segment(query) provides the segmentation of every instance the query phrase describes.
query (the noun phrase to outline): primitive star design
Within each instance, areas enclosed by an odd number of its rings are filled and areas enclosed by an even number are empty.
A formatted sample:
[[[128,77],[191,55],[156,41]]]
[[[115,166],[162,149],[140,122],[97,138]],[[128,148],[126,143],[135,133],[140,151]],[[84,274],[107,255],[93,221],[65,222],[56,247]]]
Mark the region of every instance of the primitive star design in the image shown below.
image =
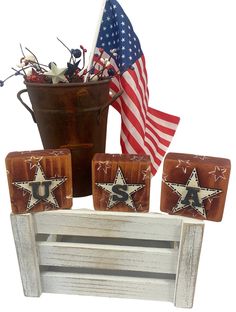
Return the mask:
[[[186,174],[187,170],[187,168],[191,166],[190,161],[191,160],[178,160],[178,164],[177,164],[176,168],[181,168],[184,174]]]
[[[177,212],[183,209],[190,207],[192,208],[199,213],[202,217],[206,218],[206,210],[205,210],[203,201],[218,194],[222,192],[221,190],[215,189],[205,188],[200,186],[198,177],[197,170],[194,168],[186,184],[187,185],[181,184],[168,182],[164,181],[164,183],[170,187],[179,197],[179,199],[175,207],[173,207],[172,212]],[[186,204],[187,195],[189,191],[189,190],[193,190],[197,195],[197,199],[200,205],[196,205],[196,203],[194,199],[188,198],[187,202]]]
[[[64,152],[63,151],[59,151],[55,150],[49,153],[49,154],[57,157],[61,155],[64,155]]]
[[[194,159],[195,158],[205,161],[204,160],[208,159],[208,156],[200,155],[194,155]]]
[[[98,171],[102,170],[106,175],[107,173],[109,168],[110,170],[112,166],[111,165],[109,161],[101,161],[98,163],[97,170]]]
[[[216,166],[214,170],[210,172],[209,173],[209,174],[214,176],[214,179],[216,183],[219,179],[221,179],[225,180],[226,178],[224,174],[225,174],[227,170],[225,169],[227,168]]]
[[[145,159],[145,156],[143,155],[131,155],[130,160],[133,161],[141,161]]]
[[[35,173],[34,180],[30,181],[17,182],[13,182],[13,185],[22,190],[25,191],[30,194],[29,199],[27,204],[27,208],[28,212],[30,210],[41,201],[44,201],[50,204],[56,208],[60,208],[53,192],[53,191],[66,181],[67,179],[66,177],[60,178],[52,178],[48,179],[46,178],[44,173],[40,164],[38,164],[37,168]],[[35,183],[40,183],[39,190],[39,192],[42,197],[43,198],[35,198],[33,193],[33,189],[32,185]],[[45,195],[45,186],[43,187],[42,183],[45,183],[50,182],[49,187],[48,185],[49,190],[49,194],[45,199],[42,194],[43,192]]]
[[[167,175],[163,170],[162,178],[162,182],[166,182],[168,177],[168,173]]]
[[[58,68],[56,64],[52,63],[51,64],[51,69],[47,72],[44,73],[44,74],[52,79],[52,83],[55,84],[61,82],[68,82],[68,81],[64,74],[67,70],[67,68]]]
[[[68,63],[67,62],[67,67],[66,74],[70,77],[72,77],[75,72],[78,68],[78,66],[80,62],[80,59],[79,61],[74,64]]]
[[[107,208],[110,209],[117,204],[121,202],[125,203],[126,205],[132,209],[136,210],[135,204],[133,200],[132,195],[141,189],[146,186],[143,184],[127,184],[124,177],[120,167],[118,167],[115,178],[113,183],[96,183],[96,187],[97,186],[101,188],[105,191],[109,193],[109,199],[107,204]],[[126,186],[127,188],[126,192],[128,196],[127,200],[123,201],[122,201],[118,199],[114,200],[114,197],[115,193],[113,192],[113,188],[115,185]]]
[[[150,180],[151,178],[151,168],[149,165],[147,168],[141,171],[141,172],[143,176],[143,181],[147,180],[145,179]]]
[[[26,159],[25,160],[26,163],[29,163],[30,167],[30,169],[32,169],[36,167],[38,167],[38,166],[40,162],[43,158],[42,156],[40,157],[30,156],[32,157],[29,157]]]

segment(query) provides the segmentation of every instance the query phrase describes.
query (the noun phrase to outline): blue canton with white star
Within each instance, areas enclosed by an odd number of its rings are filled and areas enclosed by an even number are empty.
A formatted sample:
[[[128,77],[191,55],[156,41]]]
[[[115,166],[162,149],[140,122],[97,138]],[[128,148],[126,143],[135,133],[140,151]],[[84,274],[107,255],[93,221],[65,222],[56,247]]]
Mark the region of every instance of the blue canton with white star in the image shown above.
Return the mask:
[[[97,48],[103,48],[105,52],[111,55],[111,50],[116,49],[117,56],[116,59],[116,63],[121,73],[125,72],[127,70],[143,55],[139,41],[128,18],[119,4],[116,0],[107,0],[103,16],[100,30],[97,42]]]

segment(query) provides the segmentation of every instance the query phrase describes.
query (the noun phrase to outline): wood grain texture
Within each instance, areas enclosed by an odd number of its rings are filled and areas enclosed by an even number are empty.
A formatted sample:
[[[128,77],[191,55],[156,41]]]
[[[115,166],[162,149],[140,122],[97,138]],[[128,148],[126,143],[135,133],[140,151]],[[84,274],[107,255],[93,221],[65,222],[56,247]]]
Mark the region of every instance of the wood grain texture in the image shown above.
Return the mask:
[[[149,210],[150,187],[151,179],[151,166],[150,157],[146,155],[116,154],[110,154],[98,153],[93,157],[92,164],[92,187],[94,208],[97,210],[108,210],[112,211],[135,212],[133,211],[142,212],[148,212]],[[104,183],[112,183],[117,186],[120,186],[118,181],[115,183],[118,169],[121,170],[124,180],[125,185],[137,185],[141,186],[139,190],[134,192],[131,196],[133,204],[128,206],[127,202],[118,199],[115,204],[110,207],[109,201],[111,197],[118,194],[114,192],[110,193],[97,185]],[[125,192],[129,195],[129,186]],[[117,196],[121,199],[121,193]]]
[[[165,159],[163,169],[163,179],[161,195],[161,211],[172,214],[204,220],[205,219],[218,222],[222,220],[227,191],[231,168],[231,164],[229,159],[214,157],[193,155],[191,154],[169,153]],[[203,200],[203,205],[206,215],[206,217],[202,215],[190,205],[178,211],[173,210],[177,204],[180,197],[166,183],[174,183],[186,185],[193,170],[196,169],[200,187],[210,189],[219,190],[219,193],[207,199]]]
[[[173,249],[159,248],[123,246],[88,244],[60,243],[40,242],[38,243],[39,257],[39,261],[40,265],[67,267],[77,267],[101,269],[120,270],[126,270],[148,272],[162,273],[175,274],[177,269],[178,251]]]
[[[176,277],[175,293],[175,297],[174,302],[177,307],[182,307],[191,308],[193,304],[194,295],[199,261],[201,249],[204,228],[204,224],[191,224],[183,222],[181,236],[179,251],[178,269]]]
[[[12,213],[11,218],[12,228],[14,236],[15,243],[18,259],[21,276],[23,288],[25,296],[33,297],[37,297],[41,295],[41,287],[39,265],[35,241],[35,235],[32,218],[31,214],[13,215]]]
[[[11,204],[13,214],[14,213],[24,213],[58,209],[62,209],[71,208],[72,204],[72,182],[71,155],[69,149],[49,149],[47,150],[16,152],[12,152],[7,155],[6,160],[6,166]],[[39,197],[44,198],[43,195],[45,195],[45,199],[36,200],[33,191],[33,185],[29,186],[32,189],[28,190],[24,189],[22,182],[33,184],[38,183],[41,185],[37,188]],[[46,187],[41,184],[46,182],[44,181],[47,180],[52,186],[48,195],[47,197]],[[45,176],[41,178],[41,174],[37,177],[37,181],[35,181],[37,172],[41,172]],[[52,184],[57,178],[58,180],[57,185]]]
[[[152,300],[173,301],[174,293],[174,280],[150,279],[120,276],[96,275],[56,272],[44,272],[41,277],[43,292],[70,294],[96,296],[118,297],[121,298],[147,299]]]
[[[182,221],[181,217],[174,217],[155,214],[136,213],[104,212],[72,210],[70,211],[57,211],[41,212],[33,215],[35,221],[37,233],[54,234],[91,236],[100,237],[114,237],[119,238],[142,239],[173,241],[179,241]]]
[[[13,229],[24,291],[27,296],[40,296],[42,286],[42,292],[103,296],[171,301],[178,307],[192,307],[204,225],[202,221],[181,217],[156,214],[117,212],[102,212],[87,210],[58,210],[31,214],[20,214],[11,216]]]

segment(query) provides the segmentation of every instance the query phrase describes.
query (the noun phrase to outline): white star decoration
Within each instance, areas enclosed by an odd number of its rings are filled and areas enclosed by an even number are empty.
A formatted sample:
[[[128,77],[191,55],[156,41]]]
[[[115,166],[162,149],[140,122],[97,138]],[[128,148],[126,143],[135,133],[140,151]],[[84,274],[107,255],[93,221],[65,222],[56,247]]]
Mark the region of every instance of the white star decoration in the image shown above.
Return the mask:
[[[106,4],[102,21],[102,26],[100,29],[98,40],[98,46],[103,47],[105,51],[109,51],[115,48],[117,52],[117,56],[115,62],[122,71],[127,70],[131,64],[135,62],[138,58],[142,56],[142,53],[139,41],[134,32],[131,24],[127,17],[124,13],[122,9],[119,4],[110,6],[108,1]],[[112,38],[112,40],[108,40],[108,38]]]
[[[143,181],[147,180],[145,179],[150,180],[151,178],[151,168],[149,165],[147,168],[141,171],[141,172],[143,176]]]
[[[52,63],[51,64],[51,69],[47,72],[44,73],[44,74],[52,79],[52,83],[55,84],[61,82],[68,82],[68,81],[64,74],[67,70],[67,68],[58,68],[56,64]]]
[[[182,170],[185,175],[187,171],[187,168],[191,166],[190,160],[178,160],[178,163],[176,167],[177,168],[183,169]]]
[[[25,162],[30,164],[30,169],[32,169],[36,167],[38,167],[38,166],[40,162],[43,158],[42,156],[40,157],[30,156],[32,157],[27,157],[29,158],[25,159]]]
[[[55,157],[62,155],[64,155],[64,152],[62,151],[57,151],[55,150],[49,153],[51,155],[57,156]]]
[[[196,158],[204,161],[204,160],[208,159],[208,157],[203,155],[195,155],[194,158]]]
[[[215,166],[214,170],[208,173],[211,175],[213,175],[215,182],[216,182],[221,179],[225,180],[226,178],[224,174],[225,174],[227,170],[225,169],[227,168],[216,166]]]
[[[112,167],[109,161],[100,161],[98,164],[97,171],[98,171],[102,170],[106,175],[109,168],[110,170],[111,168]]]
[[[145,158],[145,156],[141,155],[131,155],[130,158],[131,161],[143,161]]]
[[[206,218],[206,210],[205,210],[203,201],[218,194],[222,192],[221,190],[201,187],[199,184],[199,178],[198,180],[197,170],[194,168],[186,184],[186,185],[175,183],[168,182],[164,181],[164,183],[170,187],[179,197],[179,199],[175,207],[173,207],[172,212],[177,212],[183,209],[190,207],[192,208],[199,213],[202,217]]]
[[[46,179],[45,175],[39,163],[38,165],[35,174],[34,180],[30,181],[18,182],[13,182],[13,185],[24,191],[25,191],[30,194],[29,199],[27,204],[27,208],[28,212],[30,210],[37,204],[41,201],[44,201],[50,204],[56,208],[60,208],[53,192],[58,187],[68,179],[64,177],[62,178],[56,178]],[[36,195],[35,193],[35,186],[37,190]]]
[[[107,208],[109,209],[121,202],[126,204],[126,205],[132,209],[136,210],[136,208],[133,200],[131,195],[132,195],[141,189],[146,186],[143,184],[127,184],[120,168],[118,166],[115,179],[113,183],[96,183],[97,186],[101,188],[105,191],[109,193],[109,199],[107,204]],[[118,193],[114,192],[114,187],[118,187],[122,192],[123,193]],[[122,194],[125,193],[125,198],[122,198],[121,194]]]

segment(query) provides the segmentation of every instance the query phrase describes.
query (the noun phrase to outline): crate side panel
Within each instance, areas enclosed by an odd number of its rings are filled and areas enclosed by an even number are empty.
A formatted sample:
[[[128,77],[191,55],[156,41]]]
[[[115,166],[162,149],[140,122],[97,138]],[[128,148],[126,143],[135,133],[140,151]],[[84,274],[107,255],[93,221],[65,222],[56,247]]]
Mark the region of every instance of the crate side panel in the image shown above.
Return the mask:
[[[181,239],[180,243],[179,252],[178,266],[176,278],[175,297],[175,304],[177,307],[190,308],[192,307],[193,303],[198,267],[200,255],[203,236],[204,224],[191,224],[184,221],[182,228]]]
[[[32,215],[28,214],[16,215],[12,214],[11,219],[12,229],[14,237],[17,254],[22,283],[25,296],[33,297],[37,297],[41,295],[41,288],[40,277],[39,266],[36,248],[34,227],[33,229]]]

